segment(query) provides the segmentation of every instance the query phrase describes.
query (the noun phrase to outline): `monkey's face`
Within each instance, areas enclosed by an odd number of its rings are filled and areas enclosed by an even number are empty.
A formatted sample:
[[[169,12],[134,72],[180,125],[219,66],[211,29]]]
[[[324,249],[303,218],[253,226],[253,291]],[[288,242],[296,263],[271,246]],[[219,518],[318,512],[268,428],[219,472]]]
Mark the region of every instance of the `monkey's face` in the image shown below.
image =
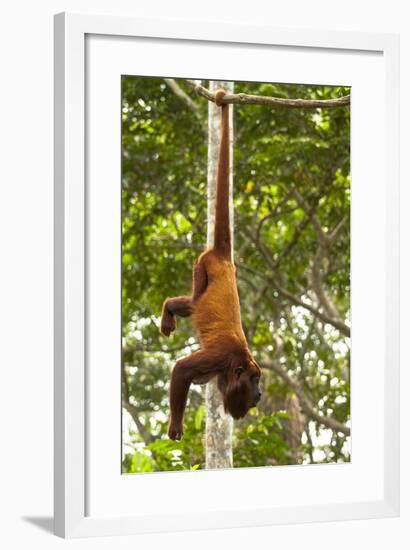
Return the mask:
[[[222,373],[218,376],[218,387],[223,396],[225,411],[229,413],[233,418],[238,419],[244,417],[251,408],[257,405],[261,397],[260,383],[260,368],[252,358],[243,362],[239,365],[235,365],[227,371]]]
[[[253,375],[252,375],[250,380],[252,389],[251,396],[252,396],[250,408],[254,407],[257,405],[261,398],[261,391],[259,381],[260,383],[260,376],[259,374],[255,374]]]

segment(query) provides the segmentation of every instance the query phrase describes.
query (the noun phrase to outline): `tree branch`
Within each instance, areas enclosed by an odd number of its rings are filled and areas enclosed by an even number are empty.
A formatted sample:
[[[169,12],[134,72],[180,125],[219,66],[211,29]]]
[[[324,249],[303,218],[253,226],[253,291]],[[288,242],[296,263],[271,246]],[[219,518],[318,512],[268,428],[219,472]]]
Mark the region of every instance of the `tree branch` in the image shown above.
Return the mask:
[[[321,266],[323,259],[328,252],[330,247],[337,239],[346,222],[345,216],[339,221],[331,232],[324,231],[316,214],[313,206],[308,203],[296,187],[292,186],[291,192],[295,197],[298,203],[312,222],[318,236],[318,247],[313,262],[311,271],[312,279],[312,287],[318,299],[320,304],[329,318],[333,320],[332,324],[338,328],[347,326],[343,321],[335,305],[325,290],[321,273]]]
[[[309,304],[297,296],[291,293],[279,285],[275,279],[271,279],[276,289],[280,294],[288,299],[296,305],[303,307],[309,311],[321,320],[326,323],[330,324],[339,330],[345,337],[350,337],[350,327],[341,320],[337,318],[332,317],[321,311],[315,307]]]
[[[231,94],[227,93],[222,100],[222,104],[252,104],[263,105],[275,108],[305,108],[344,107],[350,105],[350,95],[334,99],[324,100],[297,99],[279,98],[275,97],[251,95],[243,93],[235,94]],[[206,88],[192,80],[186,80],[187,85],[191,87],[196,93],[210,101],[215,101],[215,94]]]
[[[132,418],[140,434],[143,439],[145,444],[147,445],[155,441],[156,437],[151,434],[145,427],[141,421],[139,417],[139,413],[137,407],[126,401],[123,401],[123,405]]]
[[[186,94],[182,88],[178,84],[175,79],[165,78],[164,80],[169,87],[179,99],[193,111],[197,113],[198,111],[198,107],[188,94]]]
[[[332,244],[337,240],[340,234],[340,233],[344,226],[347,220],[348,219],[344,216],[336,225],[334,228],[327,236],[328,241]]]
[[[156,437],[152,435],[141,421],[139,417],[139,412],[136,406],[129,402],[129,392],[128,383],[126,378],[125,367],[124,362],[122,365],[122,400],[123,406],[131,416],[138,430],[146,445],[154,441]]]
[[[296,305],[305,308],[322,321],[331,325],[338,329],[345,337],[350,337],[350,327],[342,321],[339,321],[330,317],[325,313],[283,288],[274,277],[267,277],[266,273],[261,273],[254,269],[244,264],[238,264],[238,267],[246,270],[258,276],[264,280],[268,279],[273,285],[278,292],[280,294]]]
[[[272,361],[268,363],[262,363],[261,366],[272,370],[279,375],[286,385],[292,389],[299,399],[302,408],[306,415],[307,415],[313,420],[335,431],[340,432],[348,436],[351,433],[350,428],[331,417],[319,414],[315,409],[310,399],[306,396],[298,383],[281,367],[277,361]]]
[[[319,235],[319,244],[326,248],[330,243],[329,239],[338,234],[343,224],[340,222],[329,236],[324,232],[315,213],[315,206],[320,198],[318,194],[313,205],[310,205],[302,196],[297,189],[293,186],[290,192],[295,195],[296,199],[306,214],[306,218],[298,226],[291,240],[279,256],[274,262],[270,255],[271,252],[260,239],[261,225],[260,223],[255,236],[252,231],[245,229],[245,233],[253,240],[268,265],[274,272],[278,273],[278,267],[284,256],[283,253],[288,254],[296,243],[301,233],[310,219]],[[317,289],[313,289],[319,292],[318,298],[322,307],[325,311],[323,312],[319,309],[307,303],[297,296],[284,289],[274,277],[270,277],[270,279],[279,293],[297,305],[301,306],[308,310],[324,322],[332,325],[339,330],[346,336],[350,336],[350,327],[343,322],[335,307],[331,308],[331,302],[324,294],[323,287],[320,287],[319,282],[316,276]],[[241,267],[248,268],[242,264]]]
[[[207,126],[204,122],[203,118],[202,118],[198,107],[188,94],[186,94],[182,88],[178,84],[175,79],[164,78],[164,80],[169,87],[174,93],[195,115],[199,121],[202,129],[205,135],[207,135]]]
[[[318,235],[319,239],[324,240],[326,239],[326,233],[324,232],[319,220],[315,212],[316,203],[312,206],[307,202],[303,196],[296,187],[292,184],[291,191],[297,201],[299,205],[304,211],[308,217],[312,222],[312,224],[316,230]]]
[[[299,399],[300,404],[305,414],[313,420],[331,429],[346,435],[350,435],[350,428],[331,417],[319,414],[316,410],[311,400],[306,394],[301,386],[280,364],[278,360],[284,353],[284,340],[275,332],[275,327],[277,323],[277,318],[273,322],[273,329],[270,331],[275,345],[273,357],[270,357],[268,362],[261,362],[261,367],[273,370],[296,395]],[[310,326],[309,331],[313,328]]]
[[[272,218],[277,216],[280,211],[281,207],[286,203],[291,195],[291,192],[288,192],[275,206],[270,212],[261,218],[258,224],[256,232],[256,239],[259,243],[260,239],[260,236],[263,226],[266,222],[268,220]]]
[[[336,307],[325,289],[321,272],[321,266],[325,253],[325,248],[320,240],[313,262],[311,271],[312,281],[312,287],[318,299],[320,304],[329,316],[339,322],[342,322]]]

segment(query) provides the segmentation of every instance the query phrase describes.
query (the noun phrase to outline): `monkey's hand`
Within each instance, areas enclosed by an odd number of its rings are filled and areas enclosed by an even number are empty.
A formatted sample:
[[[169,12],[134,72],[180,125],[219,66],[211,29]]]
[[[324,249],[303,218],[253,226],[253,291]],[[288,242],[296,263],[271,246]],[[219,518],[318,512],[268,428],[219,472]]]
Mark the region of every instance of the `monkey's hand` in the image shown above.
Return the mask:
[[[161,319],[161,324],[160,328],[161,332],[163,335],[168,337],[176,328],[176,319],[175,315],[173,315],[166,311],[163,312]]]
[[[171,419],[168,429],[168,435],[170,439],[175,440],[180,440],[183,434],[183,427],[182,423],[174,423]]]

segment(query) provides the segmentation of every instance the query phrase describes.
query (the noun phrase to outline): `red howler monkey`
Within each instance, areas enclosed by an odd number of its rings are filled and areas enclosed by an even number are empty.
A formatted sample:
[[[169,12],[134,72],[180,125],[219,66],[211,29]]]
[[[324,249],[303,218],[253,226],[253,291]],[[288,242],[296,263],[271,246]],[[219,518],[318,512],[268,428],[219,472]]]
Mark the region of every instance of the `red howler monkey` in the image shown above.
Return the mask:
[[[199,337],[201,349],[189,356],[177,361],[172,372],[170,390],[170,403],[171,415],[168,430],[168,434],[171,439],[180,439],[183,433],[183,417],[189,389],[191,383],[203,384],[217,376],[218,387],[222,394],[225,411],[230,413],[234,419],[244,417],[250,408],[256,405],[261,396],[259,387],[260,369],[250,353],[241,323],[240,307],[235,274],[235,267],[232,262],[231,239],[229,213],[229,105],[222,102],[226,91],[218,90],[215,95],[215,103],[221,107],[222,117],[220,148],[218,165],[214,241],[214,246],[201,254],[194,264],[192,295],[166,299],[163,305],[161,320],[161,332],[167,336],[176,329],[176,316],[186,317],[192,315],[194,325]]]

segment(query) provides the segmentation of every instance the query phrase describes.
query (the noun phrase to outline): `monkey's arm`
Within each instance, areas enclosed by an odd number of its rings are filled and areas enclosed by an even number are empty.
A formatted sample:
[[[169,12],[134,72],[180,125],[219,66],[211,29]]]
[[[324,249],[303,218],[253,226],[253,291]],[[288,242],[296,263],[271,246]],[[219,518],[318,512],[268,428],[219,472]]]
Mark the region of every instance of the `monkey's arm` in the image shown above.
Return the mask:
[[[207,275],[205,266],[203,262],[194,263],[193,273],[192,296],[182,296],[174,298],[168,298],[164,301],[161,316],[161,333],[168,337],[176,328],[176,315],[183,317],[189,317],[192,313],[192,305],[205,291],[207,287]]]
[[[176,329],[176,315],[183,317],[187,317],[191,315],[192,311],[192,306],[191,308],[192,301],[190,296],[179,296],[181,297],[168,298],[164,301],[161,316],[161,325],[160,329],[162,334],[168,336]]]
[[[216,373],[217,365],[214,358],[205,351],[201,350],[177,361],[173,369],[171,377],[170,394],[170,402],[171,416],[168,429],[168,435],[172,440],[180,439],[183,433],[183,418],[186,405],[189,388],[194,379]]]

